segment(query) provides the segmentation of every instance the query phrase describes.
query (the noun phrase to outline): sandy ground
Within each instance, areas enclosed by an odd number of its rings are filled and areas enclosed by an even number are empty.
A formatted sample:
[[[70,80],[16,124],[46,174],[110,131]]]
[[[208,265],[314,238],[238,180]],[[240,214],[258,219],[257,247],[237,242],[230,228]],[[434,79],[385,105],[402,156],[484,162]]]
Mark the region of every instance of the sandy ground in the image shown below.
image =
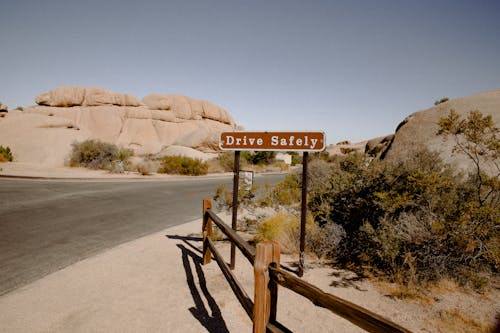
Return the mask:
[[[0,332],[250,332],[253,327],[251,322],[233,294],[215,261],[205,266],[200,265],[200,221],[195,221],[123,244],[91,258],[84,260],[5,295],[0,298]],[[352,280],[349,272],[311,265],[307,270],[304,278],[324,290],[344,298],[384,316],[415,332],[434,332],[432,321],[433,306],[424,306],[384,297],[370,282]],[[278,320],[295,332],[363,332],[352,324],[324,309],[315,307],[311,302],[283,288],[279,288]],[[442,307],[458,307],[466,311],[476,311],[483,320],[492,321],[499,308],[497,294],[488,297],[473,295],[448,295],[435,305]],[[242,255],[237,254],[236,274],[249,295],[253,297],[253,271]],[[222,254],[229,255],[228,243],[218,242]],[[296,258],[282,256],[282,263],[291,264]]]

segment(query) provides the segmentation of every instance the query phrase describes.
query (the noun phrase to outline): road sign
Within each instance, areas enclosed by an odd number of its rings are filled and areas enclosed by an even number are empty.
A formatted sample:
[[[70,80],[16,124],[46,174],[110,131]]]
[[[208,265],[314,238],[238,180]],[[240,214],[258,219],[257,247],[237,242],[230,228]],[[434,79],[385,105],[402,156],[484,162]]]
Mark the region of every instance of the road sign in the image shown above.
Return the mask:
[[[293,151],[316,152],[323,151],[326,147],[326,140],[324,132],[223,132],[220,137],[219,146],[221,150],[242,151],[248,150],[259,151]]]

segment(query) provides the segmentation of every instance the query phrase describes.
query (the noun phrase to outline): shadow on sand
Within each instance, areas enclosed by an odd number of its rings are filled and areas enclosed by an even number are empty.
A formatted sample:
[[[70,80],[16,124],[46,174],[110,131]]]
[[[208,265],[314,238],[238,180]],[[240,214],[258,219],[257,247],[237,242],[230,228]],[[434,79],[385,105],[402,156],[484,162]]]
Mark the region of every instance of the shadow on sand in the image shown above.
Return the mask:
[[[176,244],[181,251],[183,265],[186,275],[186,280],[190,290],[195,306],[188,309],[194,317],[206,328],[208,332],[217,333],[229,332],[221,313],[220,309],[208,290],[206,284],[206,280],[202,268],[202,257],[195,252],[202,254],[202,251],[192,244],[192,241],[201,242],[203,238],[197,237],[170,235],[166,235],[170,239],[182,240],[185,244]],[[209,310],[206,308],[201,295],[205,297]],[[190,260],[194,265],[195,269],[195,274],[190,264]],[[199,290],[195,283],[195,278],[198,278]]]

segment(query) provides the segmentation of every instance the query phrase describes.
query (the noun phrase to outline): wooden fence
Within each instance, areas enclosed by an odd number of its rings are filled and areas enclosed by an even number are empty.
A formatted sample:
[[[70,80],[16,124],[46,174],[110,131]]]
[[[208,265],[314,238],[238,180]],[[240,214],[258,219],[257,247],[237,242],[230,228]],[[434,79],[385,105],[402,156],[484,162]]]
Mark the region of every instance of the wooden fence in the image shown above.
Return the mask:
[[[282,269],[280,265],[280,254],[279,245],[274,242],[260,243],[255,247],[246,242],[229,226],[224,223],[211,209],[212,205],[210,199],[204,199],[203,204],[203,264],[209,264],[213,255],[237,298],[253,322],[253,332],[292,332],[276,320],[278,297],[278,285],[289,289],[310,300],[313,304],[327,309],[369,332],[384,333],[403,332],[410,333],[410,331],[370,311],[338,297],[327,293]],[[250,298],[236,278],[214,245],[212,238],[212,221],[227,236],[231,243],[236,246],[253,266],[255,282],[254,291],[254,301]]]

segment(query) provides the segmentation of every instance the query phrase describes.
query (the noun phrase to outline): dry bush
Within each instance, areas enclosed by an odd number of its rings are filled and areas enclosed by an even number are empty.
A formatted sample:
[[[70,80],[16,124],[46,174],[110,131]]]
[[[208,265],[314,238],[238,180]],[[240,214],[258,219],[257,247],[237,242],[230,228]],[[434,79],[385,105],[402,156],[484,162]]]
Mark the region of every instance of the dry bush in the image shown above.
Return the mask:
[[[0,145],[0,162],[9,162],[13,161],[13,158],[12,153],[10,147],[4,147]]]
[[[174,174],[187,175],[197,176],[202,175],[206,175],[208,171],[208,167],[207,163],[200,160],[178,155],[174,156],[166,156],[162,158],[160,167],[158,171],[160,173]]]
[[[294,253],[298,252],[300,235],[300,222],[298,218],[292,215],[285,213],[280,213],[261,222],[257,228],[257,234],[255,238],[256,242],[269,241],[275,241],[279,243],[281,252],[286,253]]]
[[[308,251],[312,252],[319,258],[330,258],[334,257],[336,251],[343,237],[345,237],[345,232],[341,226],[334,223],[331,223],[320,226],[315,223],[312,223],[311,226],[306,235],[306,243]]]
[[[143,161],[136,165],[137,172],[138,172],[142,175],[150,175],[154,173],[158,170],[159,166],[159,163],[156,161]]]
[[[439,318],[435,322],[434,326],[438,329],[439,332],[446,333],[450,332],[459,333],[469,333],[473,332],[482,333],[489,333],[494,331],[494,325],[480,322],[471,317],[467,314],[457,309],[452,310],[443,310],[439,311]]]
[[[259,223],[257,229],[257,234],[255,237],[255,241],[259,242],[266,241],[277,241],[280,245],[281,252],[286,253],[296,253],[299,251],[300,235],[300,219],[296,216],[285,212],[283,213],[279,213]],[[308,216],[306,220],[306,234],[312,232],[310,231],[316,227],[311,216]]]
[[[394,283],[390,283],[386,281],[374,279],[373,282],[376,287],[381,292],[386,296],[392,298],[400,299],[412,302],[420,305],[425,306],[431,305],[435,303],[435,299],[426,291],[426,289],[418,285],[412,284],[410,285],[406,284]]]
[[[69,162],[69,165],[73,167],[77,166],[81,166],[92,169],[103,169],[118,172],[122,172],[127,168],[128,160],[133,154],[133,151],[129,149],[121,149],[115,145],[97,140],[87,140],[82,142],[74,142],[72,145],[72,151]]]

